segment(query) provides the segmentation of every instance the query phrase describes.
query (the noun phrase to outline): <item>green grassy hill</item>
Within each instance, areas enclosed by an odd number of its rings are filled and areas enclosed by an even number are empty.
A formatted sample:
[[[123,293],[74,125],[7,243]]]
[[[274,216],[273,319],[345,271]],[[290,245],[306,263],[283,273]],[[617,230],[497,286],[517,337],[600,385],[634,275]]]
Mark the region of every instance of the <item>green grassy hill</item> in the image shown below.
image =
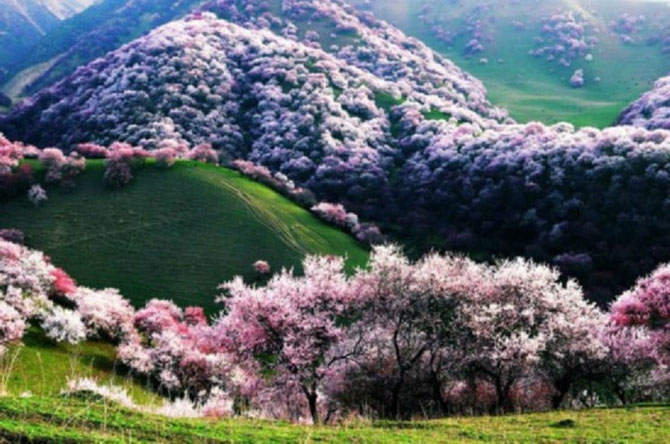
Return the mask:
[[[659,44],[646,45],[647,39],[662,36],[669,23],[667,5],[660,2],[629,0],[561,0],[526,2],[530,4],[502,0],[483,2],[476,0],[465,0],[458,2],[439,0],[348,0],[351,4],[369,9],[379,18],[384,19],[441,53],[485,83],[492,103],[507,109],[518,122],[539,121],[549,124],[566,121],[578,126],[606,127],[612,125],[626,106],[652,87],[654,81],[670,72],[670,58],[662,52]],[[592,52],[593,61],[578,59],[568,69],[531,56],[527,52],[534,47],[534,38],[539,35],[540,19],[555,13],[569,10],[584,14],[592,25],[599,30],[597,37],[600,41]],[[466,27],[465,17],[483,4],[490,4],[494,7],[487,13],[480,15],[485,27],[493,36],[493,42],[486,42],[484,51],[474,56],[467,56],[462,49],[472,37],[462,32]],[[609,31],[608,23],[623,13],[645,16],[647,20],[634,44],[623,44],[618,37]],[[431,6],[430,17],[436,17],[444,29],[459,33],[452,46],[445,44],[419,18],[421,8],[427,5]],[[586,83],[583,88],[576,89],[569,86],[569,78],[577,68],[584,69]],[[529,29],[514,29],[517,21],[527,25]],[[480,58],[487,58],[488,64],[481,63]],[[593,81],[600,76],[601,82]]]
[[[242,274],[248,281],[256,278],[251,264],[260,259],[268,261],[274,270],[299,265],[304,255],[312,253],[347,256],[348,267],[365,265],[369,253],[347,234],[316,219],[312,214],[270,189],[227,169],[193,162],[179,161],[171,170],[162,170],[150,164],[139,171],[131,185],[124,189],[111,191],[103,186],[101,161],[90,161],[85,172],[77,180],[77,187],[73,192],[48,187],[49,200],[39,208],[33,207],[25,196],[0,205],[0,228],[20,228],[26,233],[28,245],[49,255],[54,263],[68,271],[80,284],[96,288],[109,287],[119,288],[124,296],[139,306],[151,298],[171,299],[181,305],[202,305],[212,314],[218,309],[214,301],[218,284]]]
[[[218,420],[171,419],[137,413],[107,402],[83,397],[50,397],[44,398],[0,398],[0,440],[5,439],[9,442],[87,442],[180,443],[267,442],[278,443],[315,442],[360,443],[404,443],[417,442],[432,443],[519,442],[660,443],[667,442],[667,424],[670,419],[670,406],[654,406],[516,415],[492,417],[455,418],[432,421],[398,422],[356,422],[342,426],[326,426],[316,427],[293,425],[288,423],[242,419]]]

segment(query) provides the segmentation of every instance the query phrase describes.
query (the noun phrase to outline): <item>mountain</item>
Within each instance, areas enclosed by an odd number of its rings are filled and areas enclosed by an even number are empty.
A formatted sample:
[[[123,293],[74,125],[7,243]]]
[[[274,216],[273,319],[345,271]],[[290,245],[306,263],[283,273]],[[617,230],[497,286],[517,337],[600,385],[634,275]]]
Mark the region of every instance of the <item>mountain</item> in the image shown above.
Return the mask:
[[[244,158],[281,173],[315,193],[320,200],[340,203],[366,220],[377,222],[416,252],[438,249],[465,252],[483,260],[521,255],[558,266],[566,275],[578,278],[593,299],[604,304],[658,264],[670,260],[670,234],[670,218],[658,210],[670,202],[666,186],[670,171],[670,133],[623,126],[599,130],[590,127],[577,130],[570,124],[516,123],[487,100],[483,84],[447,59],[392,26],[339,1],[308,0],[246,1],[221,0],[205,3],[200,11],[168,24],[77,70],[74,74],[16,106],[9,115],[0,118],[0,129],[11,138],[43,146],[56,145],[68,149],[85,140],[106,144],[119,140],[153,149],[166,144],[194,145],[208,141],[227,158]]]
[[[26,43],[30,49],[9,58],[0,56],[0,67],[4,67],[4,73],[0,69],[0,83],[7,94],[15,98],[30,94],[73,72],[76,68],[98,58],[160,25],[182,16],[203,0],[99,0],[89,8],[66,20],[48,28],[47,32],[42,34],[39,39],[33,39]],[[92,3],[92,0],[69,0],[73,2],[81,2]]]
[[[76,143],[91,141],[107,144],[120,140],[153,148],[169,140],[193,145],[209,141],[232,158],[248,158],[291,176],[302,184],[318,190],[324,200],[339,199],[369,213],[378,213],[377,197],[389,193],[387,171],[401,158],[391,143],[401,117],[391,117],[393,106],[404,104],[410,119],[424,115],[451,125],[472,123],[485,128],[506,117],[503,112],[490,106],[481,83],[415,41],[384,27],[370,27],[342,9],[335,9],[324,37],[340,34],[353,43],[330,54],[312,44],[278,35],[270,29],[250,29],[216,18],[210,12],[170,23],[79,70],[72,76],[16,106],[12,113],[0,122],[0,129],[12,138],[43,146],[55,145],[70,149]],[[301,13],[308,15],[325,12],[303,8]],[[286,22],[285,29],[293,30],[292,22]],[[312,35],[304,30],[298,36]],[[313,2],[320,6],[334,3]]]
[[[101,0],[41,0],[45,7],[60,20],[64,20],[75,15],[95,3]]]
[[[0,0],[0,78],[6,75],[31,46],[49,31],[58,26],[60,22],[80,12],[93,4],[95,0]]]
[[[507,109],[515,120],[525,122],[538,120],[550,124],[566,121],[578,126],[606,127],[614,124],[620,111],[653,85],[654,81],[670,72],[670,60],[667,55],[670,24],[667,2],[626,0],[348,0],[354,5],[388,21],[406,33],[419,39],[483,81],[487,87],[492,102]],[[572,85],[570,80],[581,69],[583,80]]]

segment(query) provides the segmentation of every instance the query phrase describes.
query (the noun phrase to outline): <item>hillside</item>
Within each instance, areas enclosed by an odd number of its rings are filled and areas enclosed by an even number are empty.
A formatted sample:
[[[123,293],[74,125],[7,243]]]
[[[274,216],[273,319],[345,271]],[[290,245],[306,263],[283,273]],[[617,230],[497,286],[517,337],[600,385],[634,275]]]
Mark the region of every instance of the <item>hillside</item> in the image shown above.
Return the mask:
[[[378,18],[387,20],[409,35],[418,38],[484,82],[493,103],[506,109],[519,122],[538,121],[549,124],[565,121],[581,126],[607,127],[613,124],[621,110],[670,70],[667,49],[668,26],[667,5],[662,2],[626,0],[560,0],[556,1],[528,0],[464,0],[458,1],[430,0],[349,0],[352,4],[374,13]],[[584,69],[584,84],[578,88],[570,86],[570,78],[577,69]]]
[[[188,147],[210,142],[225,158],[249,160],[285,175],[324,201],[338,203],[405,241],[419,253],[434,249],[466,252],[479,259],[522,256],[558,266],[566,275],[580,279],[592,298],[605,305],[617,294],[670,258],[670,236],[665,236],[670,219],[658,209],[666,205],[670,146],[669,134],[626,127],[575,130],[572,125],[516,124],[488,102],[484,85],[420,43],[391,27],[333,1],[301,0],[276,17],[264,2],[251,2],[242,14],[229,0],[208,7],[234,23],[205,12],[169,23],[82,68],[73,75],[20,104],[0,120],[0,127],[11,139],[69,150],[77,143],[91,141],[106,145],[120,140],[152,150],[169,143]],[[318,19],[328,23],[325,32],[315,33],[284,17],[314,23]],[[350,43],[324,50],[333,35]]]
[[[394,422],[353,422],[337,427],[315,427],[246,419],[218,420],[195,420],[167,418],[133,412],[114,404],[90,398],[0,398],[0,437],[12,441],[65,441],[74,443],[95,441],[101,443],[125,441],[132,438],[133,442],[196,443],[233,442],[346,442],[402,443],[406,442],[463,443],[492,442],[593,442],[648,443],[663,442],[667,431],[662,424],[669,419],[670,409],[666,406],[647,406],[613,409],[598,409],[575,412],[558,412],[494,417],[454,418],[434,421]]]
[[[73,72],[78,67],[104,55],[108,52],[175,18],[182,16],[203,0],[158,1],[154,0],[103,0],[80,13],[52,27],[38,39],[30,42],[30,50],[16,55],[5,73],[0,72],[0,88],[15,98],[29,95]],[[31,75],[29,81],[24,81],[29,72]]]
[[[72,192],[48,188],[49,200],[44,206],[35,209],[25,197],[1,205],[0,227],[14,227],[25,231],[29,245],[47,253],[55,263],[69,271],[83,286],[119,288],[137,306],[152,298],[171,299],[181,305],[201,305],[212,313],[218,308],[213,301],[219,284],[239,274],[252,281],[256,277],[251,264],[260,259],[268,261],[274,269],[299,265],[306,253],[347,255],[350,267],[362,265],[367,261],[367,252],[346,234],[319,221],[309,213],[267,188],[226,169],[183,161],[166,171],[151,167],[144,168],[130,187],[112,192],[103,187],[101,162],[90,161],[86,172],[77,179],[77,189]]]
[[[629,105],[622,113],[618,123],[625,125],[633,125],[651,129],[670,129],[670,77],[663,77],[656,81],[653,88],[646,92],[637,100]]]
[[[82,11],[92,4],[94,0],[0,0],[0,79],[4,79],[13,70],[19,65],[19,59],[23,58],[27,50],[51,30],[57,27],[60,22]]]

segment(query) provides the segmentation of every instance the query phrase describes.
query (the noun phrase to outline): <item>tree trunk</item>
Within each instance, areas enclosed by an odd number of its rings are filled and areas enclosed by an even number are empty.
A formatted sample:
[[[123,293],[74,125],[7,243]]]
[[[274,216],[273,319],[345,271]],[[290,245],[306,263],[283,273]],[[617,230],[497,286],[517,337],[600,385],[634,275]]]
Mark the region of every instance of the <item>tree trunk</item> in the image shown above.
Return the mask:
[[[571,381],[568,379],[561,379],[563,380],[556,381],[554,385],[554,389],[556,390],[556,393],[552,395],[552,407],[554,410],[559,409],[563,402],[572,385]]]
[[[440,414],[443,415],[447,414],[449,409],[447,403],[444,399],[442,391],[442,385],[437,375],[433,374],[431,377],[432,381],[432,389],[434,401],[436,404]]]
[[[627,397],[625,387],[624,389],[623,384],[619,384],[619,383],[615,381],[613,385],[613,390],[616,395],[619,399],[622,404],[622,405],[626,405],[628,400]]]
[[[391,416],[393,419],[400,420],[400,394],[404,381],[402,376],[393,386],[392,388],[391,411]]]
[[[308,402],[311,418],[312,416],[313,424],[316,424],[315,425],[319,423],[319,416],[317,406],[317,393],[313,392],[308,392],[307,395]]]
[[[496,413],[498,414],[512,411],[512,403],[509,394],[511,383],[504,384],[500,378],[496,378],[495,382],[496,394],[497,398]]]

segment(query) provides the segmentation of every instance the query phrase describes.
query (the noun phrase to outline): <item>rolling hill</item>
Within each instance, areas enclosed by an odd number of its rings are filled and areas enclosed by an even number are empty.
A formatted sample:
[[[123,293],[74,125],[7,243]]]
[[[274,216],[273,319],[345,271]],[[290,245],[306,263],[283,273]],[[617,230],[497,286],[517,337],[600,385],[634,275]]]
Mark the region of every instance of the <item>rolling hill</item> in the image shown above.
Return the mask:
[[[667,5],[661,2],[625,0],[564,0],[552,1],[530,0],[457,0],[350,0],[349,2],[388,21],[406,33],[419,39],[483,81],[494,104],[506,108],[514,119],[520,122],[539,121],[548,124],[566,121],[578,126],[606,127],[615,123],[620,112],[643,92],[651,88],[655,80],[670,71],[670,60],[667,55],[668,16]],[[584,69],[585,83],[581,88],[571,88],[569,79],[577,69]]]
[[[57,264],[70,272],[80,284],[96,288],[115,287],[134,303],[140,305],[152,298],[171,299],[182,306],[201,305],[214,314],[218,308],[214,301],[218,284],[240,274],[251,281],[256,278],[251,264],[260,259],[268,261],[273,268],[298,266],[306,253],[347,255],[349,267],[365,265],[368,253],[348,235],[317,220],[314,216],[273,191],[224,168],[183,161],[166,171],[147,166],[128,188],[112,192],[105,189],[102,180],[102,163],[90,161],[86,171],[78,180],[77,190],[71,192],[49,188],[49,200],[43,207],[34,208],[25,197],[1,205],[0,227],[16,227],[26,232],[28,246],[44,251]]]

